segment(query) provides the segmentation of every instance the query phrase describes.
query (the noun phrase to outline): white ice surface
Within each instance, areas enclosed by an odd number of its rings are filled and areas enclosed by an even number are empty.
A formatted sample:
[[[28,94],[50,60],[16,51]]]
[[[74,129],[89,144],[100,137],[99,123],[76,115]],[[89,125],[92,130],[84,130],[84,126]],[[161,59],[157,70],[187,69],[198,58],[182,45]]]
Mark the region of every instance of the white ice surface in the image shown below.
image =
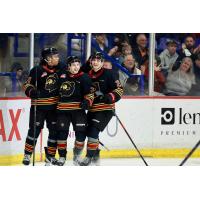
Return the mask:
[[[101,159],[100,166],[145,166],[145,165],[141,158],[114,158],[110,159]],[[180,164],[183,159],[184,158],[145,158],[146,163],[147,162],[149,166],[177,166]],[[185,164],[183,165],[186,166],[200,166],[200,158],[189,158]],[[63,167],[72,166],[73,166],[73,164],[72,160],[67,160],[65,166]],[[37,162],[36,161],[35,166],[43,166],[46,164],[43,162]],[[32,166],[31,164],[30,166]]]

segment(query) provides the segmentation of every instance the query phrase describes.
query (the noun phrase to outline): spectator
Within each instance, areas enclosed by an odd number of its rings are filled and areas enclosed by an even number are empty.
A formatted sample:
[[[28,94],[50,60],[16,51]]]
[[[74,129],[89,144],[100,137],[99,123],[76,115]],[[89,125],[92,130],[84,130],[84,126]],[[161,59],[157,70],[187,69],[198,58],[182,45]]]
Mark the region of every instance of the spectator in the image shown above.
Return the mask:
[[[120,47],[117,45],[115,45],[119,43],[117,43],[114,45],[115,46],[110,49],[108,47],[108,43],[107,39],[106,34],[102,33],[97,33],[96,36],[96,42],[99,47],[101,50],[102,51],[115,59],[118,60],[120,55],[121,55],[121,53],[119,49]],[[92,49],[92,53],[96,52],[96,49]]]
[[[179,62],[185,57],[191,57],[191,58],[194,63],[195,55],[199,50],[198,49],[199,47],[195,49],[195,38],[191,35],[190,35],[186,37],[183,44],[182,45],[181,52],[180,50],[179,56],[177,60],[177,62],[173,68],[173,70],[176,70],[178,68],[179,64],[178,62]]]
[[[108,53],[107,41],[106,34],[102,33],[97,33],[95,39],[96,37],[96,41],[100,49],[105,52]]]
[[[200,54],[198,54],[197,56],[196,54],[194,65],[194,70],[195,80],[195,84],[193,84],[191,89],[189,93],[187,94],[190,96],[200,96]]]
[[[162,52],[161,53],[159,56],[161,60],[161,70],[165,77],[167,77],[168,73],[172,70],[172,67],[176,61],[178,57],[177,51],[176,53],[178,43],[177,43],[175,39],[174,41],[173,39],[171,40],[167,40],[166,44],[167,46],[167,48]]]
[[[26,80],[27,81],[29,75],[29,71],[25,70],[22,71],[22,76],[21,81],[23,84]]]
[[[127,34],[120,33],[116,33],[114,39],[114,46],[118,46],[118,47],[122,46],[121,47],[125,44],[129,44],[127,43],[128,39],[129,38],[125,35]]]
[[[119,78],[121,83],[124,88],[124,95],[138,95],[140,93],[139,90],[139,78],[137,77],[130,77],[124,72],[120,70],[119,73]],[[130,74],[138,75],[141,75],[141,70],[137,68],[137,64],[133,56],[134,55],[127,55],[126,57],[125,55],[124,62],[123,61],[122,65]]]
[[[179,68],[175,71],[172,71],[169,73],[166,81],[164,94],[170,96],[183,96],[187,94],[190,90],[192,86],[195,82],[195,79],[193,71],[193,63],[191,58],[189,57],[185,57],[182,61]]]
[[[164,86],[166,80],[165,77],[161,71],[161,61],[160,57],[156,55],[155,57],[154,68],[154,92],[158,93],[162,93]],[[149,62],[146,62],[146,64],[144,72],[145,80],[147,86],[148,84],[149,76],[149,72],[148,68]],[[149,87],[146,87],[146,91],[148,88]]]
[[[110,55],[111,53],[114,58],[115,56],[115,59],[119,60],[119,58],[122,54],[122,50],[123,46],[128,45],[128,36],[127,38],[126,34],[120,33],[116,33],[114,38],[114,42],[113,46],[115,47],[115,51],[113,55],[111,50],[111,52],[109,52]]]
[[[105,60],[103,66],[103,68],[112,70],[113,72],[113,74],[118,81],[119,78],[119,74],[117,69],[112,66],[112,62],[108,61],[110,60]]]
[[[132,49],[130,45],[127,44],[123,46],[122,49],[122,54],[119,58],[119,63],[122,64],[124,60],[124,58],[127,54],[128,55],[132,54]]]
[[[187,36],[185,40],[185,45],[184,43],[182,47],[184,54],[185,52],[185,56],[189,56],[191,55],[189,54],[195,55],[193,54],[198,54],[200,51],[200,45],[197,45],[199,46],[195,48],[195,44],[196,42],[195,37],[190,35],[191,36]],[[187,48],[189,51],[190,52],[185,51]],[[194,57],[193,57],[194,59],[196,58]],[[188,52],[188,55],[187,54]]]
[[[133,54],[138,64],[139,68],[144,64],[144,62],[148,60],[148,55],[147,42],[147,38],[145,34],[138,34],[136,38],[136,44],[137,44],[133,49]]]
[[[131,46],[131,47],[136,46],[136,39],[137,33],[126,33],[126,37],[128,42]]]
[[[24,96],[24,92],[22,91],[23,79],[24,81],[22,74],[23,76],[23,68],[21,64],[16,62],[14,63],[13,63],[11,67],[11,71],[9,72],[15,72],[16,74],[16,81],[15,92],[17,92],[21,97],[21,95]],[[12,77],[7,77],[5,81],[5,85],[6,95],[10,96],[11,94],[12,96],[13,89],[12,84],[13,86],[13,82],[11,78]]]
[[[119,47],[117,46],[115,46],[109,50],[108,55],[116,59],[118,59],[119,56],[120,58],[121,52],[119,51]]]
[[[103,68],[108,69],[112,69],[112,63],[110,61],[106,60],[105,59],[103,66]]]

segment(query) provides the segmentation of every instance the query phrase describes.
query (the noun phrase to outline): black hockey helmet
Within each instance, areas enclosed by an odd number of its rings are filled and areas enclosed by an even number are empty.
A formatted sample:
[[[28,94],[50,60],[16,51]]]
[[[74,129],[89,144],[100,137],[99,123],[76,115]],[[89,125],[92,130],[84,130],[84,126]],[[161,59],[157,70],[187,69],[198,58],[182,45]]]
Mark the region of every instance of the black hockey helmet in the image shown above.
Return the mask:
[[[44,48],[42,51],[41,55],[43,59],[45,59],[49,56],[53,55],[58,54],[58,50],[56,48],[52,47],[47,47],[49,48]]]
[[[70,63],[79,62],[80,64],[80,59],[76,56],[71,56],[67,57],[67,66],[70,65],[72,64]]]
[[[91,60],[97,58],[95,59],[100,59],[102,62],[104,59],[104,57],[102,53],[100,52],[96,52],[91,56]]]

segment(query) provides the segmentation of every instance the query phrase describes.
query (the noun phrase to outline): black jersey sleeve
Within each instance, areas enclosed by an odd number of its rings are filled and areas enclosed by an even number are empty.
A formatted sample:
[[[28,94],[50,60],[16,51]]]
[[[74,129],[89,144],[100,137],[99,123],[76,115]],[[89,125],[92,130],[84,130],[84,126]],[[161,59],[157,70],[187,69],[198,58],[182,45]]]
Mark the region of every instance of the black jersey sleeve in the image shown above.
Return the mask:
[[[118,78],[118,76],[116,76],[116,74],[111,70],[109,70],[108,76],[110,88],[110,92],[106,95],[110,95],[112,99],[113,104],[114,103],[120,100],[123,94],[123,88]]]
[[[81,87],[82,93],[84,97],[84,99],[88,100],[90,106],[91,106],[94,100],[94,89],[92,87],[92,82],[90,78],[87,74],[83,74],[82,78]]]

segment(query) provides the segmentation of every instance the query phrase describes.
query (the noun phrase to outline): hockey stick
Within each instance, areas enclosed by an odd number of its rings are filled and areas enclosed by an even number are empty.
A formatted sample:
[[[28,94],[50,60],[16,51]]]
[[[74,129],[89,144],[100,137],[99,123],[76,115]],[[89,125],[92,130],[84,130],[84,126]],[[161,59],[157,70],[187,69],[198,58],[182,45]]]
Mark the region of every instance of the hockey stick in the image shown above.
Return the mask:
[[[193,148],[187,155],[184,159],[180,164],[179,166],[183,166],[184,164],[189,158],[198,147],[200,144],[200,139],[195,146]]]
[[[121,121],[118,116],[115,112],[114,110],[113,112],[120,124],[123,129],[127,135],[133,145],[141,158],[147,167],[148,165],[144,158],[141,154],[137,147],[133,141],[125,127]]]
[[[37,111],[36,113],[37,109],[37,94],[36,96],[34,108],[34,132],[33,137],[34,141],[33,146],[33,166],[35,166],[35,153],[36,139],[36,115]],[[36,68],[36,80],[35,84],[36,90],[37,92],[37,66]]]
[[[99,140],[99,144],[103,147],[108,151],[111,151],[100,141]]]
[[[34,118],[33,121],[34,125],[33,130],[34,128],[33,133],[33,166],[35,166],[35,152],[36,140],[35,142],[36,138],[36,119],[37,103],[37,94],[36,96],[35,103],[33,111]],[[33,68],[34,66],[34,33],[30,33],[30,45],[29,56],[29,60],[30,68],[35,69]],[[36,75],[35,80],[35,86],[37,92],[37,68],[36,66],[35,77]],[[30,113],[31,115],[33,114],[31,113]]]

